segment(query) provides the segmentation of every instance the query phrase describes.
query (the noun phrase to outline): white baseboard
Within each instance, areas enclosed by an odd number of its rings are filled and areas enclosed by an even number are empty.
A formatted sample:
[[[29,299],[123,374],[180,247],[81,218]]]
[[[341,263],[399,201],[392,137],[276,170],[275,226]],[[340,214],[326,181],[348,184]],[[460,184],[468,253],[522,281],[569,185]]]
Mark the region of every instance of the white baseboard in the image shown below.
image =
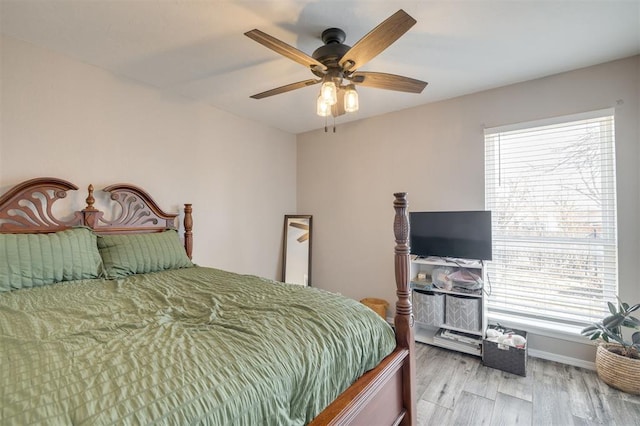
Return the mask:
[[[595,370],[595,363],[593,362],[571,357],[566,356],[543,351],[529,348],[528,351],[528,355],[532,357],[558,362],[564,364],[570,365],[596,371]]]

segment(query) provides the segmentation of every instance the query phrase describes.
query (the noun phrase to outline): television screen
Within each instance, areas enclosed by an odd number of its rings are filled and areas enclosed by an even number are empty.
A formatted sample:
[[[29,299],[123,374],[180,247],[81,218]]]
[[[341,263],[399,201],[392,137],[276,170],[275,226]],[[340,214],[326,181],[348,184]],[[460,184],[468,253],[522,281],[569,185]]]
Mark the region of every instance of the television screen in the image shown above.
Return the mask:
[[[447,257],[480,260],[492,260],[491,211],[453,211],[451,212],[413,212],[409,213],[410,225],[410,240],[411,254],[424,257],[429,256]]]

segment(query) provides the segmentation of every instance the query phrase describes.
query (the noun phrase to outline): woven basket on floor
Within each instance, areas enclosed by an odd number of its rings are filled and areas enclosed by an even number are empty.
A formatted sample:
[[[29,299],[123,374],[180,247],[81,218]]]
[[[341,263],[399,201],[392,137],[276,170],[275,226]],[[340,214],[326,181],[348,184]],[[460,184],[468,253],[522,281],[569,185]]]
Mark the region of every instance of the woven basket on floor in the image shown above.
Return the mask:
[[[597,347],[596,360],[596,367],[598,375],[603,381],[612,387],[631,394],[640,395],[640,360],[628,358],[609,351],[607,347],[618,346],[614,344],[602,344]]]
[[[386,318],[386,311],[389,304],[386,300],[375,298],[363,298],[360,302],[367,306],[375,312],[379,314],[382,318]]]

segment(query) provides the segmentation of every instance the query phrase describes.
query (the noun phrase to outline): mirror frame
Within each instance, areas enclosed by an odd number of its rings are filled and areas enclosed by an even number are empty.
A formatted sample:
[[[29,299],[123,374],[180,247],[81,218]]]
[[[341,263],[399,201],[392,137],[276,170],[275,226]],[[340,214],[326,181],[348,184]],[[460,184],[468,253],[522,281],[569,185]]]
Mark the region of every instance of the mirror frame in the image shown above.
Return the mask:
[[[293,282],[292,284],[311,286],[312,280],[311,281],[312,239],[312,215],[285,215],[284,220],[283,252],[282,265],[282,274],[281,278],[282,282],[285,282],[287,269],[287,256],[288,252],[287,241],[289,237],[289,232],[290,224],[295,221],[295,219],[308,219],[308,239],[307,237],[308,245],[307,270],[307,277],[306,284]]]

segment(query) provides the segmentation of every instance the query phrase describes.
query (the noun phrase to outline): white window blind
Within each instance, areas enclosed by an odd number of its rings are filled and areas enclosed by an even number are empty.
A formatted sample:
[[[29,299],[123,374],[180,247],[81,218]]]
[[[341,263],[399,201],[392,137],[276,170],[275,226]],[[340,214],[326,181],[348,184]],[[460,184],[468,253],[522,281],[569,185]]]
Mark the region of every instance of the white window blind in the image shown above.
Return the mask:
[[[580,325],[601,319],[607,311],[606,301],[615,301],[617,290],[616,193],[613,109],[574,116],[485,130],[485,170],[486,208],[492,212],[493,260],[487,265],[491,286],[488,311],[569,324]]]

